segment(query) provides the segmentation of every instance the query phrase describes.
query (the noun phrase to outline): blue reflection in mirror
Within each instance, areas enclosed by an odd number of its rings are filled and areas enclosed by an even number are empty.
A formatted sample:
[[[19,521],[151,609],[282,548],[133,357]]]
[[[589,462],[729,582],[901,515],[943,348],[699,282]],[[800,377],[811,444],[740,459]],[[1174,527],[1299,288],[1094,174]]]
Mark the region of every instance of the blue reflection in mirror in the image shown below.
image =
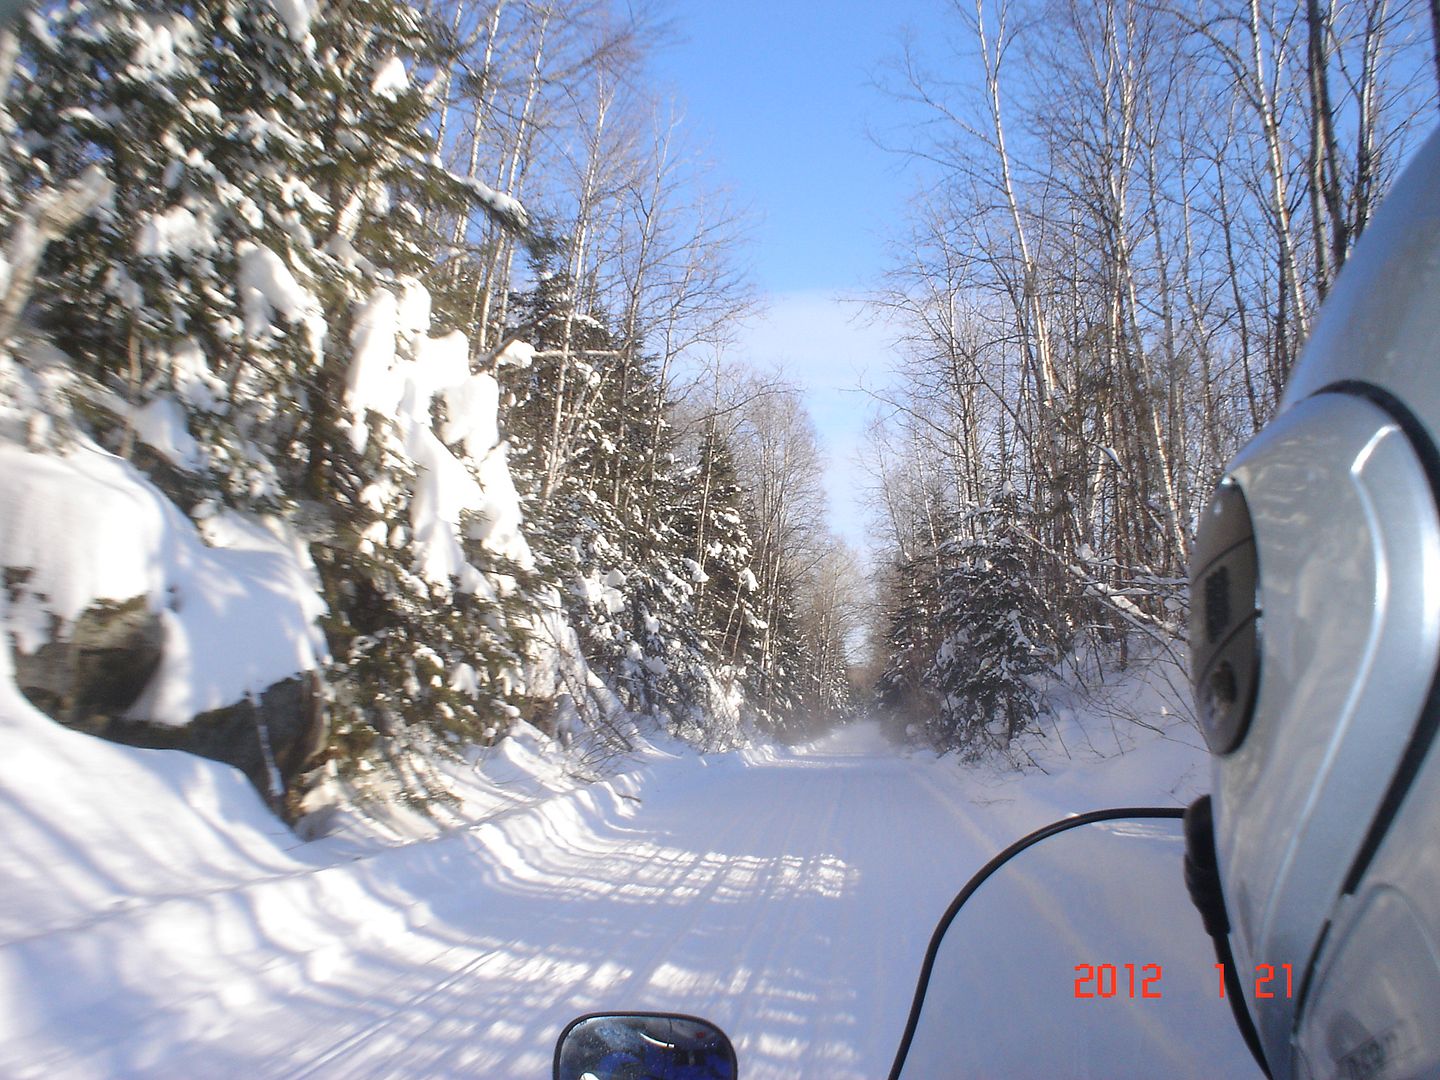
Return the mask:
[[[571,1022],[562,1033],[556,1047],[553,1077],[557,1080],[736,1080],[737,1070],[735,1051],[726,1034],[707,1021],[690,1016],[650,1013],[584,1015]]]

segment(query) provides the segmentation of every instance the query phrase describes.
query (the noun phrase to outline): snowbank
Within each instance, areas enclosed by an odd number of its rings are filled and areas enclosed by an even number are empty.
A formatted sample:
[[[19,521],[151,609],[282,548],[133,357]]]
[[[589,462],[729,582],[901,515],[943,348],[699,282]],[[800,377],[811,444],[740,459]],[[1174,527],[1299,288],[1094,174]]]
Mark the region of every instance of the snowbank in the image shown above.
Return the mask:
[[[262,804],[252,786],[239,771],[179,751],[135,750],[65,729],[35,709],[14,686],[9,643],[0,638],[0,737],[6,749],[0,756],[0,834],[6,837],[0,865],[0,943],[87,923],[98,916],[166,895],[207,889],[264,875],[291,872],[300,864],[284,850],[296,840]],[[13,985],[0,976],[0,1003],[19,1000]],[[0,620],[6,617],[6,601],[0,593]]]
[[[9,646],[0,642],[0,836],[0,1075],[16,1077],[293,1075],[304,1057],[350,1037],[328,1021],[293,1017],[279,1029],[256,1018],[272,1011],[288,1016],[297,1002],[350,1016],[362,1033],[378,1022],[371,1009],[380,990],[363,986],[377,972],[391,972],[423,991],[462,933],[483,934],[485,906],[472,903],[478,873],[527,875],[525,855],[564,837],[603,833],[631,813],[635,779],[581,787],[549,741],[530,730],[475,758],[463,788],[468,828],[411,830],[399,817],[369,821],[315,843],[302,844],[269,813],[240,772],[184,753],[122,747],[61,728],[30,706],[14,687]],[[0,620],[9,617],[0,593]],[[430,843],[403,843],[423,834]]]

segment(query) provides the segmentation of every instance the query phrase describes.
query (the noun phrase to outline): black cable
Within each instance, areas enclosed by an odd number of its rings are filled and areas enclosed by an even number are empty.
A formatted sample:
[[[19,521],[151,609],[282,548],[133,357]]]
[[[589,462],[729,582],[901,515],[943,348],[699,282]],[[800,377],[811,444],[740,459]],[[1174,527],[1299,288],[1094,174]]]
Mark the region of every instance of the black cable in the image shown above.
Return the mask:
[[[1271,1074],[1254,1021],[1246,1005],[1229,941],[1230,924],[1225,907],[1214,840],[1213,807],[1210,795],[1205,795],[1195,801],[1184,813],[1185,856],[1184,861],[1185,882],[1193,904],[1200,913],[1205,930],[1211,938],[1222,973],[1226,993],[1234,1019],[1248,1048],[1264,1076],[1270,1080]]]

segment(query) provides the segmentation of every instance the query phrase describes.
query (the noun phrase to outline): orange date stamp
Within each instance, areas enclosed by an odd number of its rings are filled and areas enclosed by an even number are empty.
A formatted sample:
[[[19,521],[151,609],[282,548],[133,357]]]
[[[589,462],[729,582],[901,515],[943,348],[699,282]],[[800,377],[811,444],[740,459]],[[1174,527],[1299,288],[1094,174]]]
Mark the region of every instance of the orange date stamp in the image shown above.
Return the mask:
[[[1107,999],[1120,998],[1142,1000],[1162,999],[1163,968],[1158,964],[1083,964],[1075,964],[1074,997],[1078,999]],[[1248,987],[1235,972],[1235,984],[1248,989],[1256,1000],[1293,997],[1293,977],[1292,964],[1254,964],[1253,978]],[[1223,964],[1216,963],[1218,997],[1226,998],[1227,970]]]

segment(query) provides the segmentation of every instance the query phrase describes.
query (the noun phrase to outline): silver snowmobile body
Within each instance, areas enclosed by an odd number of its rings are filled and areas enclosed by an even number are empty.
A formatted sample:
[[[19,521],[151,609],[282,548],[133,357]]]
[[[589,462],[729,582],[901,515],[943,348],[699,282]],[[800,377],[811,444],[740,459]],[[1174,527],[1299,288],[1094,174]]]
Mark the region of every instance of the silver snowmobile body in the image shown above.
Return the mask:
[[[1431,136],[1386,200],[1334,285],[1275,417],[1233,462],[1201,524],[1192,566],[1191,652],[1199,712],[1215,759],[1215,846],[1236,967],[1243,981],[1290,964],[1292,988],[1250,998],[1249,1006],[1273,1077],[1440,1077],[1440,752],[1433,747],[1440,714],[1436,683],[1440,636],[1440,455],[1440,140]]]

